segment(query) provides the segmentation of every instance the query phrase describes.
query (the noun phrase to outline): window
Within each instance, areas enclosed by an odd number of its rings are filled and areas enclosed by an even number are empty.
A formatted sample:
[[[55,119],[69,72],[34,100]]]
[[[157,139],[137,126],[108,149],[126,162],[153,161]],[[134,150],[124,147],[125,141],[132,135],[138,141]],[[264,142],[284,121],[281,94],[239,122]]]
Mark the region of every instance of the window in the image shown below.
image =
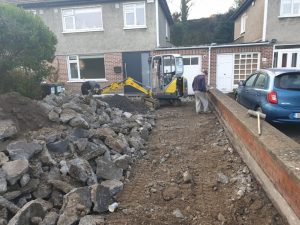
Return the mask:
[[[253,74],[255,75],[250,76],[248,80],[246,81],[245,86],[248,87],[252,87],[257,76],[257,74]]]
[[[79,80],[83,79],[92,80],[105,79],[105,72],[104,59],[103,57],[87,56],[70,56],[69,55],[68,60],[69,80]]]
[[[123,5],[124,15],[124,28],[145,28],[146,26],[146,20],[145,3],[143,2],[139,3],[127,3]]]
[[[258,69],[259,69],[260,58],[260,54],[258,53],[243,53],[241,54],[235,54],[234,59],[234,84],[237,85],[238,85],[240,81],[243,81],[247,79],[247,77]]]
[[[300,0],[281,0],[281,8],[280,15],[284,17],[287,16],[300,16]]]
[[[241,19],[241,34],[245,33],[246,29],[246,24],[247,16],[248,15],[244,14]]]
[[[276,68],[285,68],[296,67],[300,67],[300,59],[299,55],[300,53],[300,49],[292,48],[290,49],[278,49],[274,51],[274,58],[273,67]]]
[[[62,9],[63,31],[66,32],[75,32],[94,31],[99,31],[103,30],[102,12],[102,8],[100,7],[90,7],[86,8],[80,8]]]
[[[300,90],[300,74],[298,73],[287,73],[289,74],[285,74],[278,76],[276,76],[274,84],[276,88],[284,89],[289,90]]]
[[[25,10],[28,12],[32,13],[33,15],[37,15],[37,10]]]
[[[259,76],[256,81],[255,84],[255,86],[253,87],[260,89],[264,89],[266,84],[267,78],[268,77],[264,74],[259,74]]]

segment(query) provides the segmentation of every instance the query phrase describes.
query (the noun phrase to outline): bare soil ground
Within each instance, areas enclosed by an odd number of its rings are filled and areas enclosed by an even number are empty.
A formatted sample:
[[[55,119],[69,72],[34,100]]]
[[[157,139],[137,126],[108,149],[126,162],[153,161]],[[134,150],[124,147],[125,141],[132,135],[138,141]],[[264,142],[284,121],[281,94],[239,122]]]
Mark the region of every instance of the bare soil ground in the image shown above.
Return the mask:
[[[183,107],[168,107],[160,109],[156,113],[158,118],[156,127],[150,137],[147,147],[148,154],[142,159],[135,163],[130,179],[126,184],[124,190],[117,199],[120,204],[120,208],[116,212],[106,215],[106,225],[140,225],[144,224],[159,225],[167,224],[174,225],[178,224],[187,225],[218,225],[222,224],[235,225],[282,225],[286,224],[266,196],[260,186],[249,172],[239,156],[232,148],[217,118],[213,113],[196,115],[192,103],[184,103]],[[192,175],[192,181],[187,183],[183,181],[183,174],[186,170]],[[218,173],[227,176],[229,181],[226,185],[226,180],[218,178]],[[238,196],[238,190],[243,190],[244,194]]]

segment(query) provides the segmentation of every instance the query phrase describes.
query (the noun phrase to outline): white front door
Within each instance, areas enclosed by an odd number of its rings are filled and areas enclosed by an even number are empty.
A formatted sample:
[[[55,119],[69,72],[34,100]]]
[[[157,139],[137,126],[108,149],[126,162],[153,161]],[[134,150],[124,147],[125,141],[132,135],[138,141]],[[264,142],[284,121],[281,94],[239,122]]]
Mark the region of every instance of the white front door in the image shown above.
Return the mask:
[[[188,95],[193,95],[194,93],[192,88],[192,84],[195,76],[199,75],[201,73],[202,69],[202,57],[198,55],[195,55],[191,56],[183,56],[184,68],[184,72],[183,76],[187,79],[188,85]]]
[[[221,54],[217,55],[217,70],[216,85],[219,90],[225,93],[232,92],[233,90],[233,74],[234,68],[233,70],[234,64],[234,55],[232,54]]]

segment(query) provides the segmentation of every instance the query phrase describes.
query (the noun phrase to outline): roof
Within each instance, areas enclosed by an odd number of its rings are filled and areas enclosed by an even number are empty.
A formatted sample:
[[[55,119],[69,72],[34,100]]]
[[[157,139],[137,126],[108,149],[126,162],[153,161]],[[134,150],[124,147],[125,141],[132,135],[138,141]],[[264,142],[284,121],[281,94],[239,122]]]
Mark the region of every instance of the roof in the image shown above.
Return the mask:
[[[245,0],[243,4],[238,8],[230,18],[234,20],[238,18],[239,16],[245,12],[252,3],[255,0]]]
[[[25,8],[44,7],[57,6],[78,5],[88,4],[99,3],[120,2],[125,1],[127,0],[0,0],[0,3],[3,2],[16,4]],[[167,0],[158,0],[161,7],[167,19],[170,24],[173,24],[173,21],[170,10],[166,1]]]

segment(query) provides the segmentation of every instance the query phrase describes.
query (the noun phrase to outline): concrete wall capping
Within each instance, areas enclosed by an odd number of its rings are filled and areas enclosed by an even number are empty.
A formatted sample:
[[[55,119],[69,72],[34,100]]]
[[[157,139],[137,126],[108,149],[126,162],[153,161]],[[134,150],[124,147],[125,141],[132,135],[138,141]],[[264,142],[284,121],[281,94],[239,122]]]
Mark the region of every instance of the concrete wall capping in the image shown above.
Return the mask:
[[[262,136],[257,135],[257,128],[256,119],[252,118],[247,115],[247,110],[232,99],[217,90],[212,90],[209,95],[212,103],[215,107],[218,115],[225,125],[230,137],[237,148],[237,150],[263,187],[275,206],[287,220],[292,225],[300,224],[300,149],[300,145],[276,129],[266,122],[262,121]]]

